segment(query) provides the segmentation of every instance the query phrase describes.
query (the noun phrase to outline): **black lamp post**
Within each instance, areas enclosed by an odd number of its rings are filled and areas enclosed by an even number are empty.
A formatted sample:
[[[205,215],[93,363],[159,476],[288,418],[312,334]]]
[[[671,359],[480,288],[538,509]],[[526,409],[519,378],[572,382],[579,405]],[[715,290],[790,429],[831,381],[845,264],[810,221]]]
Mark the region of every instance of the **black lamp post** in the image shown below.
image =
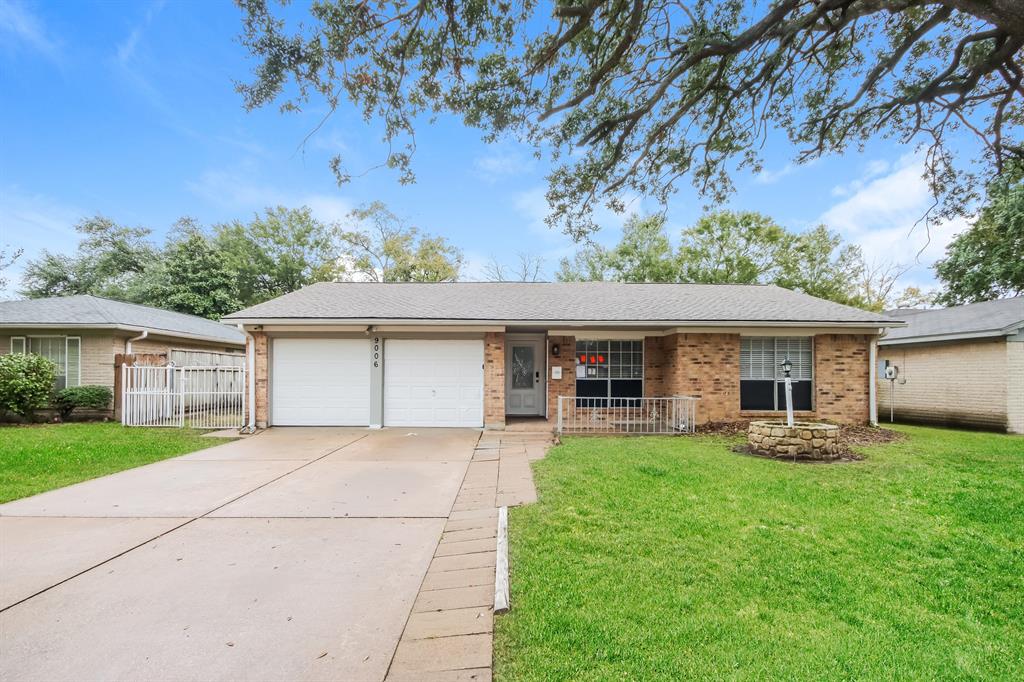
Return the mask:
[[[792,392],[791,377],[792,363],[788,355],[780,365],[783,371],[784,375],[787,422],[787,426],[792,427],[794,424],[792,401]]]

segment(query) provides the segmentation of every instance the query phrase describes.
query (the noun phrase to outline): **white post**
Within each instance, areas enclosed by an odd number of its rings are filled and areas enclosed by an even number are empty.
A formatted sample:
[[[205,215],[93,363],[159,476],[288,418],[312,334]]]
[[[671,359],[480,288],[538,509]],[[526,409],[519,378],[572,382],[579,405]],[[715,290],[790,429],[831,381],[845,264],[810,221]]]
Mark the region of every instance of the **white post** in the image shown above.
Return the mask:
[[[791,428],[794,424],[792,400],[792,391],[791,378],[788,376],[785,377],[785,392],[786,404],[787,426]]]

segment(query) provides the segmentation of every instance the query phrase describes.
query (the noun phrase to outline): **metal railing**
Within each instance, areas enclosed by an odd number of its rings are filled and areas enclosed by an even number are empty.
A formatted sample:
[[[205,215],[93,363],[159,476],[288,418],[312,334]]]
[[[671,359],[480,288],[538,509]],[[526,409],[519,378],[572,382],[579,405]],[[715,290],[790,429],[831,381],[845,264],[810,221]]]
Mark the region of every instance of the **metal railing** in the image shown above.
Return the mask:
[[[127,426],[188,427],[201,429],[242,427],[245,420],[245,367],[223,366],[210,366],[194,367],[122,365],[122,423]]]
[[[697,398],[683,396],[640,398],[591,398],[567,396],[559,396],[556,429],[558,433],[593,434],[667,434],[690,433],[695,430]]]

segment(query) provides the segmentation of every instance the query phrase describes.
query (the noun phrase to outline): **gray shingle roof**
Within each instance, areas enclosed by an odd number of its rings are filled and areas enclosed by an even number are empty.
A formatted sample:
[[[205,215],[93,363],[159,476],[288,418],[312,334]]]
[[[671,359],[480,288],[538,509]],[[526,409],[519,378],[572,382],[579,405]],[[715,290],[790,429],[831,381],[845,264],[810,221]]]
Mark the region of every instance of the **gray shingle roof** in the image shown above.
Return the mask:
[[[560,321],[645,322],[800,322],[863,323],[874,326],[899,324],[891,318],[773,286],[740,285],[589,283],[370,283],[335,282],[315,284],[227,316],[225,320],[376,320],[534,322]]]
[[[911,315],[906,315],[904,311],[893,311],[893,314],[909,322],[907,327],[890,330],[886,336],[879,341],[881,345],[932,339],[946,336],[969,337],[993,336],[1012,332],[1014,328],[1024,324],[1024,296],[965,305],[942,309],[918,311]]]
[[[13,327],[30,327],[44,325],[64,325],[87,328],[91,326],[102,328],[123,327],[130,329],[146,329],[153,333],[173,336],[198,337],[234,344],[244,344],[244,335],[236,329],[225,324],[190,315],[88,295],[73,296],[0,302],[0,326]]]

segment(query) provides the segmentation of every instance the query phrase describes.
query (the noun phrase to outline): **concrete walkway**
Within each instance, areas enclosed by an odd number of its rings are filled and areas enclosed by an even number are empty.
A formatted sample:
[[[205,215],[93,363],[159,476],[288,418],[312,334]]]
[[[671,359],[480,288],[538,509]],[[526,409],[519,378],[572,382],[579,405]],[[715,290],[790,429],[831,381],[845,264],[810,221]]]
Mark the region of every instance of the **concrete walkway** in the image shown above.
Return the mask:
[[[530,497],[513,489],[524,473],[512,463],[506,480],[478,446],[480,431],[412,429],[367,430],[294,428],[281,429],[0,506],[0,680],[383,680],[388,673],[417,672],[402,639],[430,626],[428,587],[441,589],[457,576],[443,576],[433,568],[446,552],[456,557],[486,538],[477,519],[489,517],[500,495]],[[457,571],[490,567],[493,582],[493,548]],[[486,635],[486,673],[489,678],[490,627]],[[485,493],[472,493],[474,483],[487,483]],[[484,584],[484,572],[478,570],[471,582]]]

